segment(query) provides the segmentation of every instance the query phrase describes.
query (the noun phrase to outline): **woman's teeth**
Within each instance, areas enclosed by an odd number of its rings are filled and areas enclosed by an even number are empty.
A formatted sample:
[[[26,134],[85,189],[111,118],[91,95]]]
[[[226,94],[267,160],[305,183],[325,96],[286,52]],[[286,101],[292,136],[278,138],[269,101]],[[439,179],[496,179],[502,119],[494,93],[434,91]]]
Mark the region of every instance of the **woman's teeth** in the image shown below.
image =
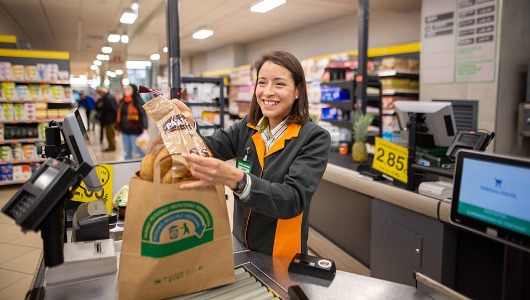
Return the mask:
[[[267,101],[265,100],[263,101],[265,105],[270,106],[276,105],[280,102],[272,101]]]

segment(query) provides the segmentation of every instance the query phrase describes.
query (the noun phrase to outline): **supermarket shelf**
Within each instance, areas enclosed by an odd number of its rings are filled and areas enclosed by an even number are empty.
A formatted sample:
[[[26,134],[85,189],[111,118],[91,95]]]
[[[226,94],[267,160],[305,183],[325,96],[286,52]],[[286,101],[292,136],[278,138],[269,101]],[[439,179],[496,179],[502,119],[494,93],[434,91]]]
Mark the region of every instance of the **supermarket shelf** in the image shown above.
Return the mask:
[[[184,102],[186,105],[191,107],[192,106],[220,106],[220,104],[219,103],[211,102]]]
[[[0,123],[9,124],[28,124],[45,123],[53,120],[57,122],[62,122],[64,118],[62,117],[58,118],[43,119],[31,120],[16,120],[4,121],[0,121]]]
[[[244,82],[242,83],[231,83],[227,86],[232,87],[238,87],[247,86],[251,86],[255,84],[254,82]]]
[[[252,100],[238,99],[229,99],[234,102],[238,102],[251,103]]]
[[[0,186],[15,185],[20,185],[25,183],[26,181],[24,180],[20,180],[22,181],[0,181]]]
[[[66,99],[64,100],[0,100],[0,103],[47,103],[66,104],[73,104],[70,100]]]
[[[419,71],[403,70],[398,69],[396,70],[387,70],[379,71],[376,76],[383,77],[398,77],[403,78],[418,79],[419,77]]]
[[[344,108],[351,110],[353,109],[353,103],[351,100],[347,100],[345,101],[321,101],[319,104],[334,106]]]
[[[419,91],[417,90],[403,89],[383,89],[382,94],[386,96],[391,95],[401,95],[406,96],[410,95],[413,96],[417,96],[419,93]]]
[[[219,128],[219,125],[213,124],[198,124],[198,127],[202,129],[208,129],[212,128],[215,129]]]
[[[0,141],[0,145],[10,144],[25,143],[30,143],[43,142],[46,140],[44,139],[12,139],[10,140],[6,140]]]
[[[43,159],[34,159],[32,160],[18,160],[4,161],[0,161],[0,165],[13,164],[23,164],[36,163],[40,163],[46,161]]]
[[[223,78],[215,77],[182,77],[181,80],[182,83],[208,83],[219,84],[221,79]]]
[[[15,80],[4,80],[0,82],[12,82],[16,84],[41,84],[60,85],[70,85],[70,84],[69,80],[63,81],[35,81],[25,80],[21,81]]]
[[[344,127],[351,128],[353,125],[353,121],[349,120],[345,121],[341,120],[328,120],[322,119],[319,121],[328,122],[332,124],[340,127]]]

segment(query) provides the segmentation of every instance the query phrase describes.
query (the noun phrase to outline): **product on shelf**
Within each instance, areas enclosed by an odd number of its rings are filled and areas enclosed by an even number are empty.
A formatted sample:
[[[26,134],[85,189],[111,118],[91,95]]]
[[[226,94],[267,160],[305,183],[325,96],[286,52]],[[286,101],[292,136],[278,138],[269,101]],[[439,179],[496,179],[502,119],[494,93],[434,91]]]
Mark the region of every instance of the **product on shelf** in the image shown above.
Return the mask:
[[[40,64],[40,63],[35,66],[37,66],[38,74],[38,80],[41,81],[46,81],[48,80],[47,73],[47,65],[45,64]]]
[[[52,100],[59,101],[64,100],[65,98],[65,92],[63,86],[57,85],[53,85],[52,84],[51,89]]]
[[[39,124],[6,124],[4,130],[4,140],[23,139],[28,139],[39,138],[39,131],[37,125]]]
[[[37,137],[40,139],[45,139],[45,129],[47,126],[47,124],[43,123],[39,123],[37,128],[38,134],[37,132]]]
[[[37,67],[34,65],[27,65],[26,67],[25,65],[26,79],[26,80],[31,81],[37,81],[39,80],[38,71]]]
[[[58,73],[58,80],[61,81],[67,81],[69,80],[69,76],[70,76],[69,72],[64,70],[59,70]]]
[[[415,59],[407,59],[391,57],[386,57],[388,58],[383,58],[381,61],[381,66],[380,64],[379,70],[404,70],[415,71],[419,70],[419,60]]]
[[[6,103],[2,103],[1,108],[1,117],[0,115],[1,121],[9,121],[14,120],[14,108],[12,104]]]
[[[31,170],[31,165],[29,164],[21,164],[19,165],[14,165],[12,168],[13,180],[18,181],[25,181],[31,178],[32,173]]]
[[[0,80],[11,80],[12,76],[12,71],[11,64],[12,63],[3,61],[1,62],[0,63]]]
[[[27,101],[31,100],[30,92],[29,91],[29,87],[26,85],[16,85],[16,90],[17,98],[11,99],[14,100],[22,100]]]
[[[417,80],[413,80],[405,78],[382,78],[380,80],[383,87],[383,89],[400,89],[413,90],[417,90],[419,87],[419,81]]]
[[[10,161],[14,159],[13,156],[13,148],[9,145],[4,145],[0,146],[0,161]]]
[[[351,95],[349,90],[344,90],[338,87],[321,86],[321,102],[341,101],[345,101],[350,100]]]
[[[12,80],[18,81],[22,81],[26,79],[25,76],[25,70],[23,65],[12,65]]]
[[[26,144],[22,146],[22,158],[25,160],[32,160],[37,159],[37,149],[35,145],[33,144]]]
[[[53,82],[58,80],[59,73],[59,69],[57,64],[48,64],[47,69],[47,80]]]
[[[0,141],[4,141],[5,135],[5,127],[3,123],[0,123]]]
[[[3,82],[2,85],[2,95],[4,100],[18,99],[16,92],[16,87],[15,83],[11,82]]]
[[[51,86],[47,84],[42,84],[44,85],[40,85],[41,92],[42,98],[42,100],[53,100],[51,90]]]
[[[29,84],[28,86],[30,98],[32,100],[40,101],[43,100],[42,93],[40,85],[36,84]]]
[[[321,120],[340,121],[346,121],[350,120],[350,111],[335,107],[323,107],[322,110],[321,116]]]
[[[6,164],[4,165],[0,165],[0,182],[12,181],[13,179],[13,165],[11,164]]]

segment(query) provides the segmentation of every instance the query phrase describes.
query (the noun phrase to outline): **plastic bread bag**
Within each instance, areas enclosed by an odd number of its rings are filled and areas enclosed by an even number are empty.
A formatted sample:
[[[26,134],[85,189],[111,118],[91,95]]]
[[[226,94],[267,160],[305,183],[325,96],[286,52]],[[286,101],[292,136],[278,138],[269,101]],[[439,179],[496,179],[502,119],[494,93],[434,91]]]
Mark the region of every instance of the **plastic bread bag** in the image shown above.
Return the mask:
[[[155,98],[146,103],[143,107],[147,113],[156,123],[160,133],[163,142],[167,151],[167,155],[171,157],[172,166],[171,171],[164,174],[162,169],[161,178],[163,183],[172,183],[192,179],[191,173],[187,161],[182,157],[181,153],[188,153],[200,155],[206,157],[211,157],[212,155],[210,151],[202,139],[189,122],[182,114],[180,110],[165,96],[161,92],[140,86],[138,92],[151,92]],[[163,148],[155,158],[154,165],[164,159],[163,155],[164,151]]]

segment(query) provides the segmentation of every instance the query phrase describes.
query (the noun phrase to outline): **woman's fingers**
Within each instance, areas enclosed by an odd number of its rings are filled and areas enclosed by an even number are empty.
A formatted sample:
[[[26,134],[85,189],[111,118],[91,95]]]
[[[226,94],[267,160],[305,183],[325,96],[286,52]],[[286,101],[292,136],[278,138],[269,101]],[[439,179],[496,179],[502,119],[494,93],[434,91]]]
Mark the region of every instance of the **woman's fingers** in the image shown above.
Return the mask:
[[[189,122],[193,124],[195,122],[193,118],[190,110],[185,103],[177,99],[171,99],[172,103],[176,105],[179,110],[180,110],[182,114]]]
[[[199,181],[195,181],[187,183],[182,184],[179,188],[184,190],[186,189],[190,189],[206,186],[208,185],[204,182],[200,180]]]

